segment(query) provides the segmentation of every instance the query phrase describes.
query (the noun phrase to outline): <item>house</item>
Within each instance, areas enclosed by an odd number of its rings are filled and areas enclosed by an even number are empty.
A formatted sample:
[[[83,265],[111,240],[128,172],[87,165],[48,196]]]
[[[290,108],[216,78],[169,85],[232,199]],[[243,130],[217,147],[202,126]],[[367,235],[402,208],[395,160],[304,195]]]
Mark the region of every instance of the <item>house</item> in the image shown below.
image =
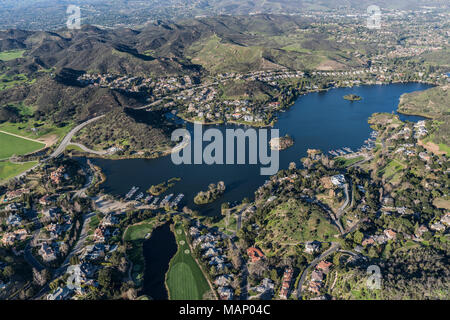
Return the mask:
[[[51,207],[53,208],[46,209],[42,211],[42,213],[43,217],[44,217],[51,220],[55,220],[57,217],[59,213],[59,209],[56,207]]]
[[[430,230],[424,225],[421,225],[416,232],[415,235],[417,238],[421,238],[424,233]]]
[[[362,241],[362,245],[364,246],[371,245],[375,243],[375,240],[371,237],[369,238],[367,238]]]
[[[2,244],[5,245],[9,246],[13,245],[16,241],[21,241],[25,240],[28,234],[27,230],[25,229],[19,229],[17,230],[9,233],[5,233],[2,238]]]
[[[265,257],[265,256],[260,249],[253,247],[251,247],[247,249],[247,253],[251,260],[251,262],[255,262],[260,260]]]
[[[287,299],[289,292],[290,287],[293,274],[293,269],[289,267],[287,267],[284,272],[283,276],[283,280],[280,292],[280,298],[285,299]]]
[[[101,225],[107,227],[107,226],[111,226],[117,224],[119,221],[118,217],[114,216],[111,214],[107,214],[102,220],[102,221]]]
[[[43,242],[38,252],[39,254],[45,262],[49,262],[53,261],[57,259],[57,255],[56,250],[52,249],[54,248],[46,242]]]
[[[101,227],[96,228],[94,232],[93,239],[95,242],[99,242],[102,243],[106,241],[106,231],[105,227],[99,226]]]
[[[309,284],[308,290],[313,293],[318,294],[320,294],[321,284],[321,282],[319,282],[311,281]]]
[[[388,240],[386,236],[384,235],[374,235],[373,237],[374,241],[378,243],[378,244],[382,244],[386,242]]]
[[[218,290],[219,295],[221,300],[232,300],[233,298],[234,292],[232,288],[228,287],[219,287]]]
[[[204,242],[206,243],[202,243],[200,247],[203,250],[207,250],[211,248],[215,248],[216,244],[216,242]]]
[[[22,188],[23,189],[21,189],[10,191],[7,192],[4,199],[4,202],[8,202],[9,201],[17,198],[21,196],[30,192],[30,191],[31,190]]]
[[[208,258],[215,256],[216,256],[220,253],[218,249],[213,247],[209,248],[208,248],[203,255],[203,257]]]
[[[225,261],[224,257],[222,256],[216,256],[212,257],[209,261],[209,265],[216,265],[216,266],[224,263]]]
[[[214,284],[218,286],[225,286],[229,285],[232,280],[232,275],[228,275],[227,274],[219,276],[214,280]]]
[[[321,282],[323,281],[323,273],[320,271],[313,271],[311,275],[311,279],[312,281]]]
[[[191,227],[189,230],[189,234],[190,234],[192,238],[197,238],[200,234],[200,233],[199,229],[195,227]]]
[[[446,227],[440,222],[436,222],[430,226],[430,230],[431,229],[435,231],[441,231],[445,230]]]
[[[305,243],[305,247],[304,252],[311,254],[315,253],[316,252],[320,249],[320,243],[316,241],[310,241]]]
[[[384,234],[387,238],[389,240],[395,240],[396,238],[396,232],[394,232],[394,231],[390,229],[386,229],[385,231],[384,229]]]
[[[86,246],[85,250],[81,258],[87,260],[93,261],[105,255],[105,245],[100,243],[97,243],[93,245]]]
[[[47,296],[47,300],[64,300],[68,298],[72,292],[66,285],[64,288],[59,287],[54,293],[50,294]]]
[[[50,176],[50,180],[55,184],[60,184],[65,170],[64,166],[59,166],[55,171],[51,172]]]
[[[446,213],[441,219],[441,223],[442,223],[447,226],[450,226],[450,213]]]
[[[15,227],[20,225],[22,220],[18,215],[10,215],[7,219],[7,224]]]
[[[5,208],[4,210],[8,212],[16,212],[20,210],[21,206],[21,205],[15,202],[8,204]]]
[[[267,278],[264,278],[261,283],[261,284],[256,287],[256,291],[260,293],[263,293],[267,291],[271,291],[274,290],[274,283],[271,279]]]
[[[322,261],[317,265],[317,269],[321,270],[323,273],[327,274],[329,271],[329,269],[332,264],[331,262],[326,261]]]
[[[80,271],[79,275],[80,275],[82,281],[86,282],[88,280],[93,278],[95,274],[98,269],[98,267],[92,264],[85,262],[84,262],[78,266]]]
[[[331,181],[335,186],[339,186],[340,187],[344,185],[346,181],[344,175],[340,174],[331,177]]]

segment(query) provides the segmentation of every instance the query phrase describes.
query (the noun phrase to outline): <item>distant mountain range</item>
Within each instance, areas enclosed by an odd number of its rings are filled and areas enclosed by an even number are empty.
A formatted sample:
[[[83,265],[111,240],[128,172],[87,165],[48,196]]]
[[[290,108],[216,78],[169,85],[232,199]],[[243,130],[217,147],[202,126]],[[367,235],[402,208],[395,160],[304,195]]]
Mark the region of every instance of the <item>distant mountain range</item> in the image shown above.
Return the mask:
[[[416,9],[427,7],[449,8],[448,2],[440,0],[293,0],[149,0],[145,1],[133,0],[112,0],[108,1],[100,0],[3,0],[0,4],[0,29],[17,28],[32,30],[53,30],[64,27],[68,16],[67,7],[74,4],[80,6],[82,23],[87,24],[107,26],[137,26],[142,25],[152,20],[190,18],[198,16],[237,15],[243,15],[261,13],[284,14],[298,14],[313,10],[325,11],[338,10],[355,10],[365,12],[370,5],[378,5],[382,10],[395,9]]]

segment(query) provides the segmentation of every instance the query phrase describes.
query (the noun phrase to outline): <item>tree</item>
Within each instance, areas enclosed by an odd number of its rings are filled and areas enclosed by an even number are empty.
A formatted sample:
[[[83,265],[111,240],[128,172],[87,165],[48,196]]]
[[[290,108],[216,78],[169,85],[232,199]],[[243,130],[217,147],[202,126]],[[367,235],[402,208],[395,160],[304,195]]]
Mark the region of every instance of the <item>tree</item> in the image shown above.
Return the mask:
[[[33,268],[33,282],[39,286],[43,286],[50,280],[51,276],[49,270],[45,269],[43,269],[40,273],[37,269]]]
[[[98,280],[98,282],[103,288],[108,290],[111,289],[112,279],[112,270],[109,268],[104,268],[99,271]]]
[[[364,236],[360,231],[356,231],[354,234],[353,239],[355,243],[360,244],[361,244]]]
[[[8,278],[11,278],[14,274],[15,273],[13,268],[9,265],[5,267],[3,271],[3,275]]]

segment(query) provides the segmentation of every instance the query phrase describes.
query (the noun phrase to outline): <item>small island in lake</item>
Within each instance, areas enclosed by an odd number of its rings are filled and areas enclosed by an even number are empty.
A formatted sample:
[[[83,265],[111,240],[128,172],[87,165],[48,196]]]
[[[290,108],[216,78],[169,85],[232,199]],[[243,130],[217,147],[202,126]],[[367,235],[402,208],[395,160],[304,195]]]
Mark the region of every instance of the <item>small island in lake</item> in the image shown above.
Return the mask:
[[[346,95],[342,97],[346,100],[353,101],[357,101],[362,100],[362,97],[354,94],[348,94],[350,95]]]
[[[223,181],[219,181],[216,186],[213,182],[210,184],[207,191],[201,191],[196,195],[194,199],[194,203],[198,205],[201,204],[205,204],[210,203],[214,201],[220,197],[225,191],[225,184]]]
[[[293,138],[286,134],[284,137],[274,138],[271,139],[269,143],[271,148],[271,150],[283,150],[293,146],[294,142]]]
[[[172,188],[175,184],[175,182],[177,182],[181,180],[181,178],[179,178],[175,177],[170,179],[166,182],[163,182],[159,184],[155,185],[153,185],[146,191],[149,193],[153,195],[154,196],[158,196],[165,192],[170,188]]]

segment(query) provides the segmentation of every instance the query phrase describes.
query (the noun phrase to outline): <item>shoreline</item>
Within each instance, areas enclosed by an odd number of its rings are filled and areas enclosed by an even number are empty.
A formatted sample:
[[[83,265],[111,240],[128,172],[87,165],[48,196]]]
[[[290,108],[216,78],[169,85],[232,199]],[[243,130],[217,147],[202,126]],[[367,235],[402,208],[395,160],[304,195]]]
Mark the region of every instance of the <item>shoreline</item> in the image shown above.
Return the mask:
[[[171,149],[164,152],[160,155],[147,157],[143,155],[134,155],[114,157],[106,155],[89,154],[89,153],[72,150],[74,156],[77,156],[89,158],[111,160],[147,159],[149,160],[161,158],[167,156],[172,153],[173,148],[178,147],[176,146]],[[305,92],[299,92],[294,100],[284,106],[276,111],[277,116],[281,112],[286,111],[293,106],[300,96],[306,95],[311,93],[324,92],[334,89],[340,89],[351,88],[355,86],[336,86],[323,89],[319,89],[309,90]],[[439,86],[435,83],[431,83],[426,81],[393,81],[386,83],[376,84],[362,83],[356,86],[374,86],[396,84],[418,83],[422,84],[426,84],[434,86]],[[236,125],[240,125],[258,128],[264,128],[273,127],[278,122],[278,118],[274,118],[269,125],[260,126],[252,124],[247,124],[236,121],[233,120],[219,123],[218,124],[226,125],[229,123]],[[420,114],[415,114],[403,112],[398,109],[401,102],[401,96],[396,112],[399,114],[410,116],[419,116],[431,120],[430,116],[424,116]],[[183,120],[191,123],[200,122],[192,120],[189,120],[179,116]],[[201,123],[205,125],[213,125],[217,123]]]

